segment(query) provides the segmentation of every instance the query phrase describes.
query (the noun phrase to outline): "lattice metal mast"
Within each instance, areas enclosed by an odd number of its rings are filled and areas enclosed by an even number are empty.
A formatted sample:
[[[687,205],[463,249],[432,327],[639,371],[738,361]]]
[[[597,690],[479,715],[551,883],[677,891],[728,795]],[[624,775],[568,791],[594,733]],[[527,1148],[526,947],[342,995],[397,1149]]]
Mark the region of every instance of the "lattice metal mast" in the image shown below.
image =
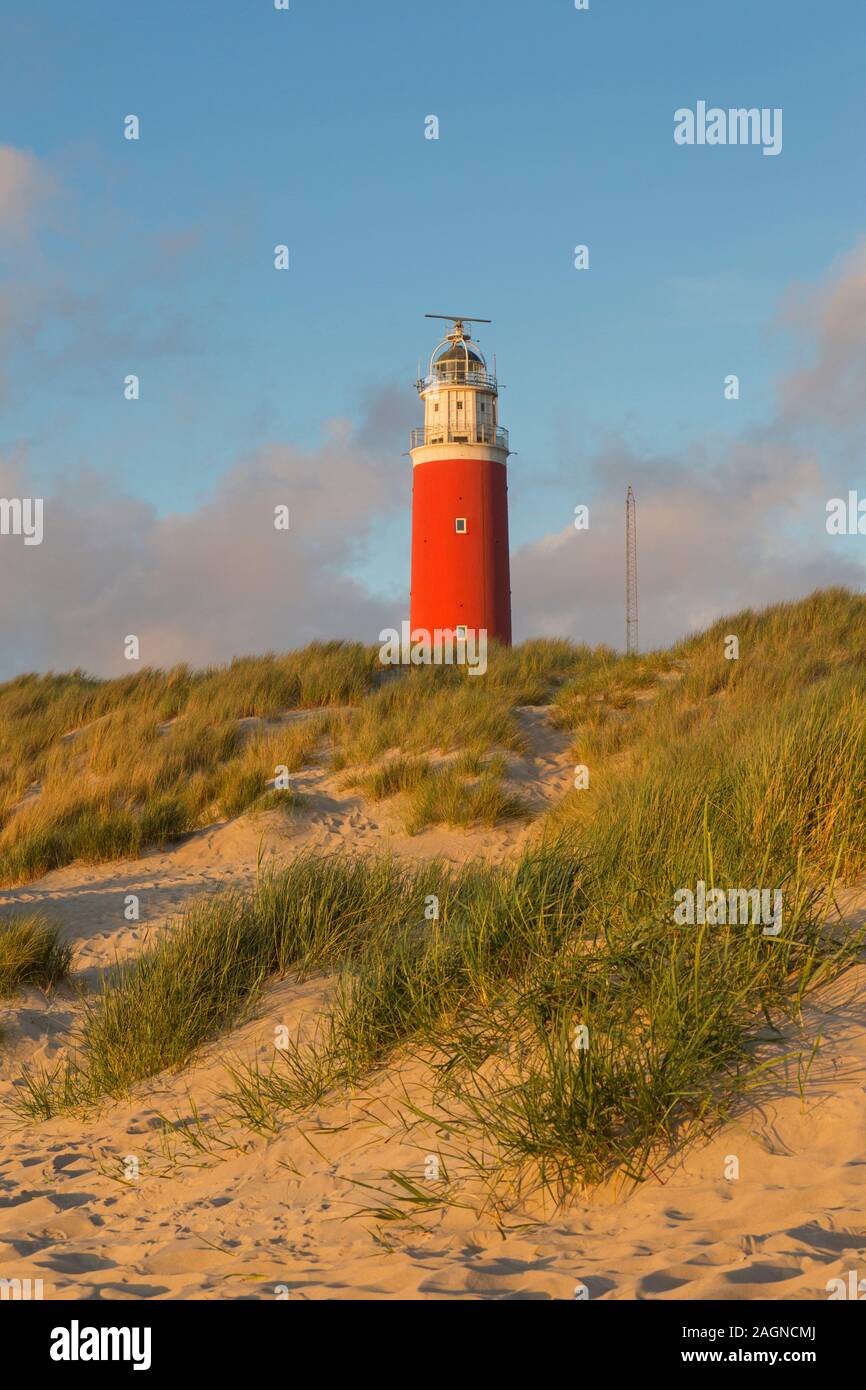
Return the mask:
[[[634,493],[629,484],[626,502],[626,654],[638,654],[638,604],[637,581],[636,540],[636,511]]]

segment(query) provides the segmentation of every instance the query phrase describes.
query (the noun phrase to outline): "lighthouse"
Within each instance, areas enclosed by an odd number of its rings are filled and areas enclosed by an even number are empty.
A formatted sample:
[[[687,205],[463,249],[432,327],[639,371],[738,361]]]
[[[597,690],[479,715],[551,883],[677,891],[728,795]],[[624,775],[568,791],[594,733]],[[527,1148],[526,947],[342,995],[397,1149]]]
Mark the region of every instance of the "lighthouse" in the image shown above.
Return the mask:
[[[413,632],[453,631],[457,637],[486,630],[487,639],[511,644],[511,616],[507,492],[508,432],[498,424],[498,383],[465,325],[489,321],[452,316],[426,315],[430,318],[446,318],[453,326],[431,355],[427,374],[415,383],[424,406],[424,425],[412,431],[410,452],[413,470],[410,624]]]

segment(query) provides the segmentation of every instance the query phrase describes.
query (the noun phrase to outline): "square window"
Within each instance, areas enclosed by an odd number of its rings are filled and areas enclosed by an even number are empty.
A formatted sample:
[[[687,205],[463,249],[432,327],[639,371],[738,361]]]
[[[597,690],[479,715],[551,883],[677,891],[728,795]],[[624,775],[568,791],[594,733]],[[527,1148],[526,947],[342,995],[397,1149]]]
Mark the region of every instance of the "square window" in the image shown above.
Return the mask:
[[[459,401],[455,404],[458,411],[463,409],[463,402]]]
[[[455,631],[455,636],[457,640],[466,640],[467,634],[467,629],[466,625],[457,625]]]
[[[467,534],[467,519],[464,517],[459,517],[455,519],[455,532],[458,534]]]

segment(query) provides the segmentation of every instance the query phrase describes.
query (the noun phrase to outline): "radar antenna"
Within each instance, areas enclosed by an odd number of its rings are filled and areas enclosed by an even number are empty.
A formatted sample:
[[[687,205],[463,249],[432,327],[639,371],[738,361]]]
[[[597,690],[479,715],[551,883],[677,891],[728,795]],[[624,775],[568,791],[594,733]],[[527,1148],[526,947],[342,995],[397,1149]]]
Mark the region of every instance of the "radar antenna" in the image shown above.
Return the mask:
[[[492,321],[488,319],[472,318],[467,316],[428,314],[424,316],[431,319],[443,320],[452,322],[454,326],[451,332],[446,336],[458,338],[469,337],[472,335],[464,333],[464,324],[478,323],[482,323],[486,324]]]
[[[626,652],[630,655],[638,653],[638,603],[636,549],[636,506],[632,488],[629,484],[626,501]]]

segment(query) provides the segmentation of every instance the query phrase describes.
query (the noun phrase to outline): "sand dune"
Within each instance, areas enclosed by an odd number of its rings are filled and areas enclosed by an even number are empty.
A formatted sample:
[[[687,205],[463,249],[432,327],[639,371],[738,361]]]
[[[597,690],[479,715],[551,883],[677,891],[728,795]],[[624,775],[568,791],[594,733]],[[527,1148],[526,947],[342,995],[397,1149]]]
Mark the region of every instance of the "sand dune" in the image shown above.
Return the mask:
[[[0,1124],[0,1277],[42,1279],[46,1298],[573,1298],[579,1285],[595,1298],[824,1299],[828,1279],[866,1273],[866,971],[858,968],[809,1003],[810,1022],[825,1039],[801,1096],[797,1061],[725,1129],[637,1188],[607,1187],[558,1211],[531,1196],[498,1218],[481,1210],[482,1193],[460,1166],[459,1143],[444,1130],[401,1122],[404,1095],[423,1094],[424,1064],[418,1059],[374,1080],[364,1094],[322,1105],[266,1141],[227,1121],[220,1097],[232,1057],[271,1059],[275,1024],[311,1029],[330,988],[327,979],[285,980],[266,990],[249,1022],[207,1047],[182,1075],[165,1075],[139,1087],[132,1098],[90,1115],[28,1125],[6,1112]],[[303,847],[389,849],[409,857],[502,858],[534,832],[525,822],[494,831],[401,833],[392,806],[366,804],[334,775],[312,769],[295,779],[308,798],[293,820],[276,813],[217,825],[134,862],[68,867],[20,889],[0,892],[0,911],[35,905],[62,923],[84,977],[138,952],[145,938],[199,894],[252,883],[258,858],[272,864]],[[9,1099],[22,1063],[49,1063],[64,1052],[80,1006],[73,991],[63,988],[48,1000],[32,989],[0,1010],[8,1041],[0,1053],[0,1099]],[[390,1201],[393,1170],[423,1181],[425,1156],[448,1152],[461,1205],[398,1226],[361,1211]],[[550,728],[542,711],[522,711],[533,753],[510,762],[509,775],[542,804],[563,794],[571,776],[567,737]],[[218,1139],[210,1152],[195,1152],[177,1135],[164,1140],[164,1121],[191,1120],[194,1106]],[[142,920],[126,922],[123,901],[129,892],[141,896]],[[866,895],[851,892],[845,900],[846,915],[863,917]],[[129,1158],[139,1161],[138,1178],[124,1180]],[[740,1163],[737,1179],[726,1178],[732,1156]]]

